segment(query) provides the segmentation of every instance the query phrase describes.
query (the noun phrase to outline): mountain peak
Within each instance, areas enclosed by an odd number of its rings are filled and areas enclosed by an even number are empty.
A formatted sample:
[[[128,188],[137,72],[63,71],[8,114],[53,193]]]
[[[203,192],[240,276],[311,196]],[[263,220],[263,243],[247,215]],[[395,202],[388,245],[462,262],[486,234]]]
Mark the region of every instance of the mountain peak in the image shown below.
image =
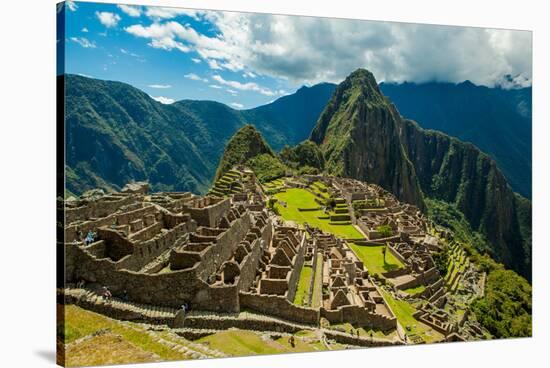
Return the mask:
[[[216,180],[237,165],[244,164],[249,160],[257,156],[262,155],[275,156],[271,148],[264,139],[259,131],[252,124],[247,124],[240,128],[231,138],[227,144],[219,165],[216,175]]]
[[[327,171],[338,176],[350,177],[376,183],[393,192],[400,199],[423,208],[424,204],[422,194],[413,167],[405,155],[398,136],[398,114],[382,94],[372,73],[365,69],[358,69],[349,75],[337,88],[329,103],[321,115],[311,135],[311,140],[320,145],[325,157]]]
[[[348,75],[347,79],[363,83],[372,84],[377,85],[376,80],[373,74],[373,73],[366,69],[362,68],[358,68],[350,74]]]
[[[366,69],[360,68],[353,72],[340,84],[338,88],[344,90],[340,92],[351,100],[361,102],[368,102],[369,104],[384,105],[385,103],[385,99],[381,92],[375,77],[371,72]]]

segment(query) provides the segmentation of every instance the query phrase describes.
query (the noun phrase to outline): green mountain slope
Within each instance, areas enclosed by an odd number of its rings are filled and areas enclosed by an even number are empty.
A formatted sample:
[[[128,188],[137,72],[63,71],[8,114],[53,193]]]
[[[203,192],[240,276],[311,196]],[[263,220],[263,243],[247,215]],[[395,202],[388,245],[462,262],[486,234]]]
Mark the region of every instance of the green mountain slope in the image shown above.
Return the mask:
[[[300,88],[295,94],[283,97],[270,104],[253,109],[238,111],[218,102],[183,100],[170,105],[164,105],[154,100],[144,92],[124,83],[98,80],[74,75],[65,75],[64,79],[66,90],[66,183],[68,191],[77,194],[92,188],[119,189],[127,182],[135,180],[149,180],[153,190],[186,190],[204,194],[211,183],[226,143],[237,130],[249,122],[255,124],[270,144],[278,150],[285,145],[293,145],[306,138],[335,86],[328,84]]]
[[[480,232],[488,239],[492,253],[496,259],[530,279],[531,272],[529,231],[531,227],[525,204],[529,202],[513,192],[493,160],[471,144],[467,144],[441,133],[422,129],[414,122],[402,119],[399,113],[387,98],[382,95],[371,73],[360,68],[339,85],[312,133],[311,139],[320,145],[325,155],[327,172],[374,182],[391,191],[400,199],[424,207],[423,195],[454,204],[465,216],[473,230]],[[518,212],[520,205],[524,210]]]
[[[280,156],[284,163],[290,167],[299,171],[304,169],[311,172],[311,169],[317,169],[314,171],[323,171],[325,164],[323,153],[317,144],[310,140],[306,140],[293,147],[286,146],[280,151]]]
[[[217,169],[215,181],[217,180],[232,169],[235,165],[244,165],[252,169],[260,181],[270,180],[285,175],[285,166],[264,139],[255,127],[251,125],[245,125],[231,137],[225,149]]]
[[[186,188],[197,191],[204,191],[210,182],[201,173],[212,171],[212,165],[206,152],[198,145],[190,139],[189,131],[203,129],[193,116],[180,110],[176,107],[163,105],[153,100],[146,94],[123,83],[102,81],[68,75],[65,80],[66,90],[66,143],[67,189],[74,193],[79,193],[93,187],[111,188],[118,189],[128,182],[134,180],[148,180],[156,190],[172,190]]]
[[[454,205],[438,200],[427,199],[428,215],[430,219],[439,225],[450,229],[455,240],[462,245],[468,256],[487,276],[485,284],[485,291],[483,296],[470,305],[470,309],[475,315],[478,321],[493,335],[499,338],[532,336],[532,288],[528,281],[513,271],[504,269],[503,265],[494,261],[491,257],[480,252],[489,247],[484,236],[473,230],[464,216]]]

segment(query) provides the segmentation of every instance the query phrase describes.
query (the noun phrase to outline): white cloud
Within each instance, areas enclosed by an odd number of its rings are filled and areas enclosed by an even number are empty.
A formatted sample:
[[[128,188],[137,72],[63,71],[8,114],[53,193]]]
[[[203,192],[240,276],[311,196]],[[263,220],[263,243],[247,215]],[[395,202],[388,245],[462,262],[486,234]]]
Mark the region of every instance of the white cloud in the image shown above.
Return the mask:
[[[194,73],[191,73],[184,75],[185,78],[197,81],[202,81],[206,83],[208,82],[208,79],[206,78],[202,78],[196,74]]]
[[[226,89],[227,92],[234,96],[235,96],[239,93],[237,91],[230,89]]]
[[[178,16],[188,16],[193,18],[199,20],[204,12],[195,10],[187,9],[172,8],[154,7],[148,7],[145,13],[148,17],[155,20],[168,19],[172,19]]]
[[[115,27],[121,19],[121,17],[117,14],[109,12],[100,12],[98,11],[95,13],[101,24],[102,24],[106,27],[109,28]]]
[[[175,100],[174,99],[162,96],[159,96],[157,97],[152,96],[150,97],[157,101],[163,104],[171,104],[175,102]]]
[[[251,91],[258,92],[264,95],[269,96],[273,96],[275,93],[268,88],[262,87],[255,83],[250,82],[246,83],[242,83],[237,81],[226,80],[219,75],[215,75],[211,78],[223,85],[226,85],[239,90]]]
[[[150,84],[152,85],[148,85],[148,87],[156,89],[167,89],[172,87],[171,85],[163,84]]]
[[[222,68],[218,63],[217,61],[213,59],[208,59],[207,62],[210,68],[214,70],[221,70]]]
[[[85,27],[83,28],[82,28],[81,32],[87,33],[90,31]]]
[[[201,62],[201,60],[197,58],[191,58],[192,61],[196,64],[202,63]]]
[[[210,88],[217,89],[221,89],[224,88],[218,85],[209,85]]]
[[[73,1],[72,0],[68,0],[65,2],[67,7],[69,10],[74,12],[75,11],[78,9],[78,5]]]
[[[183,52],[189,52],[190,48],[175,39],[175,33],[181,32],[183,28],[179,23],[173,22],[162,24],[154,23],[147,27],[140,24],[130,26],[125,28],[125,31],[137,37],[146,38],[152,40],[147,44],[152,47],[167,50],[177,49]]]
[[[174,8],[166,13],[161,7],[156,10],[157,21],[148,26],[137,25],[126,28],[127,32],[149,39],[149,45],[168,50],[176,48],[184,52],[195,51],[214,70],[229,70],[243,74],[266,75],[287,80],[296,85],[317,83],[322,81],[339,82],[355,69],[362,67],[371,70],[379,81],[442,81],[459,82],[468,79],[477,84],[492,85],[501,81],[504,75],[519,76],[530,83],[532,75],[532,36],[531,32],[413,24],[244,13],[204,11],[199,16],[211,23],[218,34],[211,36],[197,33],[192,27],[173,21],[160,22],[174,17]]]
[[[140,6],[136,6],[126,5],[120,4],[122,5],[117,5],[118,8],[126,14],[130,16],[131,17],[137,17],[141,16],[142,10]]]
[[[77,73],[77,75],[88,78],[93,78],[92,76],[85,74],[81,73]]]
[[[76,43],[77,43],[84,48],[96,48],[96,46],[95,42],[91,41],[84,37],[71,37],[70,40]]]
[[[140,57],[139,55],[129,51],[123,48],[121,48],[120,51],[121,53],[132,56],[133,57],[139,58]]]
[[[238,109],[242,109],[244,106],[245,105],[238,103],[234,102],[233,101],[230,105]]]
[[[256,75],[252,72],[248,71],[244,73],[243,72],[243,77],[246,78],[256,78]]]

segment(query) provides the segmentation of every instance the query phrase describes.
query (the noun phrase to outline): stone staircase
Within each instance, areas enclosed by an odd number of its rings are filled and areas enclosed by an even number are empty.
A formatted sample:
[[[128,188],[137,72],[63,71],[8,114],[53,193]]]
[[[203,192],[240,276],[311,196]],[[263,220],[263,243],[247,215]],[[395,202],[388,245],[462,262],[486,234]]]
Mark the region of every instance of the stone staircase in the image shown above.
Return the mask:
[[[155,324],[171,325],[175,317],[177,310],[173,308],[148,305],[126,301],[116,298],[106,301],[95,291],[89,289],[73,288],[65,288],[64,293],[65,303],[70,304],[76,304],[83,308],[120,320],[140,322]]]

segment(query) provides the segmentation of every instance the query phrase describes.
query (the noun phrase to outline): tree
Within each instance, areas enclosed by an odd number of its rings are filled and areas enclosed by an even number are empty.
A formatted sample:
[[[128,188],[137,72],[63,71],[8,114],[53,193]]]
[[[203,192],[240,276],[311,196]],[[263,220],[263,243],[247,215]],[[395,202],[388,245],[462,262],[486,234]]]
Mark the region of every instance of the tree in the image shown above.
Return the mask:
[[[432,258],[434,262],[436,267],[440,273],[441,277],[445,276],[447,272],[447,268],[449,261],[449,255],[447,249],[443,249],[439,251],[432,254]]]
[[[268,208],[272,210],[273,210],[274,207],[278,200],[277,198],[269,198],[268,201]]]
[[[392,228],[388,225],[381,225],[376,228],[377,232],[379,232],[382,237],[385,238],[392,236],[393,232]]]

